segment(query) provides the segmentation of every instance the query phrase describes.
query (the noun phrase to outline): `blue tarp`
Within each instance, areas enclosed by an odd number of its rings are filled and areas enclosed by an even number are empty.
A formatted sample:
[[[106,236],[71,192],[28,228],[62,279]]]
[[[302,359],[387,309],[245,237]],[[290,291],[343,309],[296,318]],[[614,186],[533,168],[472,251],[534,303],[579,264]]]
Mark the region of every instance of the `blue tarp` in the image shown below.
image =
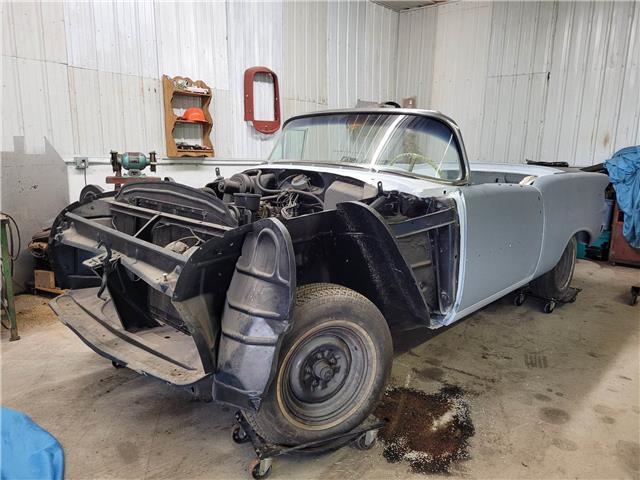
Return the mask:
[[[635,248],[640,248],[640,146],[633,146],[622,149],[615,153],[611,159],[607,160],[604,164],[616,192],[616,198],[619,208],[624,214],[623,235],[630,245]]]
[[[35,479],[40,480],[51,479],[62,480],[64,473],[64,461],[62,447],[56,439],[30,419],[27,415],[5,407],[0,407],[0,435],[1,439],[0,476],[1,480]]]

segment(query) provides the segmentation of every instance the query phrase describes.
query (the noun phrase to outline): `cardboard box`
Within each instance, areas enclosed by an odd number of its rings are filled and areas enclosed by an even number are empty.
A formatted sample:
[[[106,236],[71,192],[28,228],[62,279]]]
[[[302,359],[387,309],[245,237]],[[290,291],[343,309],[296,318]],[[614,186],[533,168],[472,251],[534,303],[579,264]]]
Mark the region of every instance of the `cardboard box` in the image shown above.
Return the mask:
[[[56,289],[54,272],[45,270],[34,270],[35,284],[35,289]]]

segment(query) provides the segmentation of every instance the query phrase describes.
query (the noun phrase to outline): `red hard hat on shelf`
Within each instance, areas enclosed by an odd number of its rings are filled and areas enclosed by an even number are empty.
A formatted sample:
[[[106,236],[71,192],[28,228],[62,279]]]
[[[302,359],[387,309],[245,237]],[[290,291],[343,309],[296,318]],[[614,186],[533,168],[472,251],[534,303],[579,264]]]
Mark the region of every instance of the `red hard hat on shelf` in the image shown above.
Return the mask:
[[[179,119],[188,121],[197,122],[204,122],[206,121],[204,113],[202,109],[197,107],[192,107],[187,109],[184,113]]]

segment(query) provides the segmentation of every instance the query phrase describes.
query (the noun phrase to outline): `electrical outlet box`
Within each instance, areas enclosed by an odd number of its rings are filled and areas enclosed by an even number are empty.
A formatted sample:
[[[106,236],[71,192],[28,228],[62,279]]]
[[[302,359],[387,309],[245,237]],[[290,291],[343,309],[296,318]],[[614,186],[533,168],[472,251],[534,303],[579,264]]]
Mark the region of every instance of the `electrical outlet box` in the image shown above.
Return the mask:
[[[76,170],[77,169],[84,169],[88,168],[88,158],[86,157],[74,157]]]

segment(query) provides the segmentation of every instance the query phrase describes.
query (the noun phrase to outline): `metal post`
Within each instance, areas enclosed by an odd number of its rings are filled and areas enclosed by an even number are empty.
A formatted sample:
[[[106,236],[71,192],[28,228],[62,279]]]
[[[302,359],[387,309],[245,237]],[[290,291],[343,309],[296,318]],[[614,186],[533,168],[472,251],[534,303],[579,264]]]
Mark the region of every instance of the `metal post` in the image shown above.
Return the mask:
[[[1,248],[2,270],[2,276],[4,287],[6,292],[7,308],[10,325],[10,341],[15,341],[20,339],[18,332],[14,301],[13,286],[13,282],[11,274],[11,269],[10,265],[11,261],[9,254],[8,241],[8,220],[5,216],[0,216],[0,230]]]

